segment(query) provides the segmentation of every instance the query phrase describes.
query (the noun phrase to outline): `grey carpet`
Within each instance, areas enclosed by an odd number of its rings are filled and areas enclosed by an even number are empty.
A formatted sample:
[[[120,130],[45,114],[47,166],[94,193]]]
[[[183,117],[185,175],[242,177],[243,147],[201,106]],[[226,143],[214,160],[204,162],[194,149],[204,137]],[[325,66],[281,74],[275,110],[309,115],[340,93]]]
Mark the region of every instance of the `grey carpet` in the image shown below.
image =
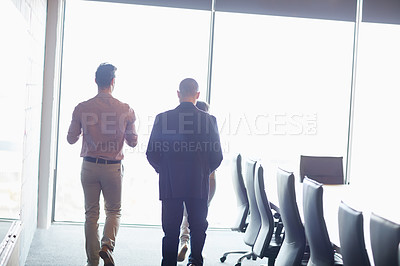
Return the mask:
[[[79,224],[53,224],[48,230],[42,229],[37,229],[25,266],[34,266],[81,265],[86,265],[86,258],[84,248],[84,235],[83,225]],[[161,241],[163,233],[160,227],[136,226],[121,226],[120,230],[118,234],[114,253],[116,266],[155,266],[160,265],[161,257]],[[219,259],[225,251],[232,250],[247,250],[251,249],[243,243],[243,234],[229,230],[215,229],[209,229],[207,232],[207,238],[203,253],[205,266],[222,265],[228,266],[235,265],[239,254],[229,255],[225,263],[221,263]],[[242,266],[267,264],[267,259],[258,259],[255,261],[244,259]],[[187,264],[187,260],[177,265],[184,266]]]

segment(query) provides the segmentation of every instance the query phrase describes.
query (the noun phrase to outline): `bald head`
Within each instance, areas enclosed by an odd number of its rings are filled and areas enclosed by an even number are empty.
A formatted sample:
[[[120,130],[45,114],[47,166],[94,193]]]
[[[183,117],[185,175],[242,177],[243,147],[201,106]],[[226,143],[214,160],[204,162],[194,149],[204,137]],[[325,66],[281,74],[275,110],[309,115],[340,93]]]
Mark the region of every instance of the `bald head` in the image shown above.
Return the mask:
[[[191,102],[195,103],[199,96],[199,88],[198,84],[195,79],[189,78],[184,79],[180,82],[179,87],[178,95],[180,102]]]

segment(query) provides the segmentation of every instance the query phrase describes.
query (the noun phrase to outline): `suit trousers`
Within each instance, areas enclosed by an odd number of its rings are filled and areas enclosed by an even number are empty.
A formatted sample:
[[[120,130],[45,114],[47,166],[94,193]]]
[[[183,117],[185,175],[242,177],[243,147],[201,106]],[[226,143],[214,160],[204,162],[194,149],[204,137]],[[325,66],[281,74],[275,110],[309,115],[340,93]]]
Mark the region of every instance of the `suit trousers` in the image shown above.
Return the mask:
[[[180,230],[181,230],[180,235],[180,241],[181,245],[187,244],[189,241],[190,235],[189,224],[187,216],[188,216],[187,213],[186,206],[184,206],[184,210],[183,217]],[[216,191],[216,184],[215,171],[210,174],[209,185],[208,202],[208,206],[210,206],[211,201]]]
[[[112,250],[114,249],[116,236],[119,229],[121,213],[121,195],[122,187],[123,167],[121,163],[117,164],[101,164],[83,161],[81,173],[81,181],[84,193],[85,207],[85,245],[88,265],[98,265],[99,261],[99,251],[102,246],[106,246]],[[104,206],[106,217],[102,238],[100,243],[98,229],[98,223],[100,206],[99,205],[101,191],[104,198]]]
[[[162,244],[162,266],[173,266],[177,265],[177,257],[180,231],[180,227],[182,220],[184,205],[185,204],[188,215],[190,234],[190,239],[191,253],[189,257],[189,262],[197,266],[203,265],[203,261],[202,252],[206,237],[206,232],[208,225],[207,219],[208,209],[207,199],[164,199],[162,202],[162,226],[164,233]]]

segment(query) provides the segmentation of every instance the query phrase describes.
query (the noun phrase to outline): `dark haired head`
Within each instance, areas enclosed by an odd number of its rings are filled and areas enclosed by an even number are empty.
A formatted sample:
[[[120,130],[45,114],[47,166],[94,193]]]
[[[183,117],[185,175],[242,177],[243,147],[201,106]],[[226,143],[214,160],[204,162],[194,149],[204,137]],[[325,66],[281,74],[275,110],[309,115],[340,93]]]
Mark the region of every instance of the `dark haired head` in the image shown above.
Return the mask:
[[[207,112],[209,112],[209,104],[207,102],[201,101],[197,101],[196,103],[196,107],[201,110]]]
[[[97,69],[95,76],[97,85],[99,89],[104,89],[109,87],[112,81],[115,77],[115,72],[117,69],[116,67],[111,64],[106,63],[102,63]]]
[[[182,97],[192,97],[196,95],[198,91],[199,87],[198,83],[194,79],[190,78],[185,78],[187,79],[182,80],[180,84],[179,85],[179,91]]]

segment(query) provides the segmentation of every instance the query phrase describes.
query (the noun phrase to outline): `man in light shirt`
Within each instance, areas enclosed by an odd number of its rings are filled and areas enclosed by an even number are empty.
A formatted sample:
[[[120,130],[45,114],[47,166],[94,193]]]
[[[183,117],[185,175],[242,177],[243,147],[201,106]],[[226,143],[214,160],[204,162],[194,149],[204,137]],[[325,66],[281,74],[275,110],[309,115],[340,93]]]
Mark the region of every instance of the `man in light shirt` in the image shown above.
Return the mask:
[[[104,63],[98,67],[95,76],[95,81],[98,87],[98,94],[94,97],[77,105],[73,111],[72,120],[68,132],[67,139],[70,144],[76,143],[82,134],[82,147],[80,155],[83,159],[81,174],[81,181],[83,189],[85,202],[85,245],[88,265],[98,265],[100,257],[104,260],[104,266],[114,266],[113,253],[116,236],[119,228],[121,212],[121,192],[123,172],[123,167],[121,161],[124,157],[123,152],[124,142],[134,148],[137,144],[137,135],[134,123],[136,119],[135,114],[128,104],[120,102],[112,96],[115,85],[115,75],[116,67],[110,64]],[[100,241],[98,232],[99,204],[101,191],[104,199],[106,217],[103,234]]]

